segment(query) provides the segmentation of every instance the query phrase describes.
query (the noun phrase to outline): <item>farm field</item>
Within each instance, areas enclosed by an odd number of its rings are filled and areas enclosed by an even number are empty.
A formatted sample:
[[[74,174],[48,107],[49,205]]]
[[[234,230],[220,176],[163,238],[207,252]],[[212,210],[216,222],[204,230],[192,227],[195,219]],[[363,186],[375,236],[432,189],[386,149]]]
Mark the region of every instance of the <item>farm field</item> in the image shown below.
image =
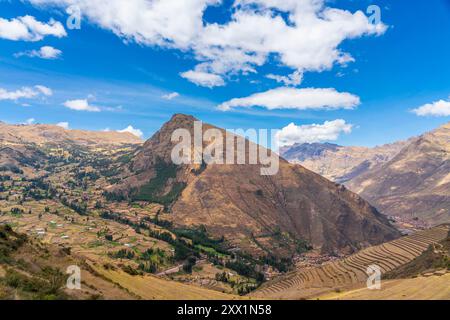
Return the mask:
[[[96,269],[101,275],[124,288],[142,299],[149,300],[221,300],[244,299],[236,295],[232,295],[210,290],[192,285],[188,285],[173,281],[170,281],[148,275],[144,276],[132,276],[122,271],[115,271],[100,269]]]

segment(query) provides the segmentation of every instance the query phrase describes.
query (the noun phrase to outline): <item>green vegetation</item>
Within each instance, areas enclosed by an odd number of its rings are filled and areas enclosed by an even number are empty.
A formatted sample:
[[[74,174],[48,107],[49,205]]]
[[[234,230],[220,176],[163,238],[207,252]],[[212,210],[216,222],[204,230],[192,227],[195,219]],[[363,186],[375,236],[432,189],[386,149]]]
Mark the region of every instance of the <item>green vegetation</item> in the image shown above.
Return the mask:
[[[66,280],[66,276],[62,274],[59,270],[49,267],[44,267],[38,270],[34,268],[31,274],[26,262],[20,259],[18,260],[14,259],[13,254],[28,241],[26,235],[18,234],[13,231],[10,226],[4,225],[0,227],[0,262],[6,270],[5,276],[0,279],[0,285],[10,291],[10,295],[2,298],[12,298],[18,294],[28,299],[48,300],[61,299],[67,299],[66,295],[63,293],[62,288]],[[27,270],[27,272],[18,272],[22,268]]]
[[[8,269],[4,278],[0,280],[2,284],[17,291],[27,298],[38,300],[59,300],[68,299],[62,289],[66,281],[66,276],[56,269],[46,267],[36,276],[29,276],[11,269]]]
[[[178,166],[172,163],[168,164],[159,158],[155,165],[156,176],[143,186],[131,196],[132,201],[144,201],[156,203],[159,203],[165,206],[170,206],[180,195],[186,186],[185,182],[174,182],[170,191],[165,194],[160,194],[170,179],[175,179],[177,175]]]
[[[17,250],[27,241],[27,237],[24,235],[20,235],[12,231],[11,227],[7,225],[2,225],[4,226],[0,226],[0,263],[10,263],[10,255]]]

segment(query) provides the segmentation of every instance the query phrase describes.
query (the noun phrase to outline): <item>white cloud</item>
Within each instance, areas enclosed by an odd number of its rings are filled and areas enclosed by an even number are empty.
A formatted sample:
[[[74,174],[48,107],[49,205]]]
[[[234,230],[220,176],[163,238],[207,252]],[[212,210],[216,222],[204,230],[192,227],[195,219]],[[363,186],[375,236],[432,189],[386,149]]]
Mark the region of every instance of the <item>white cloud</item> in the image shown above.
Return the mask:
[[[223,86],[226,84],[225,83],[222,77],[218,75],[206,72],[200,71],[196,71],[192,70],[180,74],[182,77],[192,82],[197,85],[205,87],[211,88],[219,86]]]
[[[279,109],[290,109],[305,110],[309,109],[318,110],[352,109],[360,104],[360,98],[352,94],[345,92],[339,92],[332,88],[310,88],[298,89],[285,87],[281,87],[261,93],[257,93],[245,98],[236,98],[229,101],[225,102],[218,106],[218,110],[227,111],[239,107],[249,108],[254,106],[263,107],[270,110]]]
[[[41,85],[38,85],[34,87],[23,87],[20,89],[13,91],[9,91],[0,87],[0,100],[7,100],[16,101],[20,99],[34,99],[40,96],[50,96],[53,94],[51,89]]]
[[[128,42],[133,41],[143,45],[179,49],[185,52],[192,52],[199,64],[193,70],[180,74],[198,85],[210,87],[224,84],[224,77],[255,72],[257,67],[264,65],[275,57],[279,64],[300,72],[329,70],[336,64],[347,64],[354,61],[354,57],[338,48],[346,40],[371,35],[382,35],[388,27],[381,23],[373,25],[362,11],[353,12],[329,7],[325,0],[234,0],[232,12],[226,23],[207,23],[203,18],[205,11],[209,6],[221,4],[222,0],[126,0],[27,0],[36,5],[55,5],[63,8],[76,3],[85,17],[95,24],[114,33]]]
[[[271,74],[268,74],[266,77],[270,79],[274,80],[279,83],[282,83],[287,86],[296,86],[300,85],[303,80],[303,74],[299,71],[295,71],[295,72],[287,76],[283,76]]]
[[[429,104],[426,104],[416,109],[412,110],[416,115],[421,116],[450,116],[450,101],[440,100]]]
[[[28,119],[23,123],[27,125],[32,125],[35,121],[35,119],[34,118],[30,118]]]
[[[64,129],[69,130],[70,127],[68,122],[60,122],[55,125]]]
[[[172,93],[163,95],[162,98],[166,100],[172,100],[180,96],[180,94],[176,92],[174,92]]]
[[[60,58],[62,54],[62,51],[58,49],[54,48],[50,46],[44,46],[39,49],[40,50],[35,50],[20,52],[15,54],[15,57],[27,56],[30,57],[37,57],[43,59],[51,60]]]
[[[49,88],[45,86],[39,85],[38,85],[34,87],[44,95],[47,96],[51,96],[53,95],[53,91]]]
[[[0,17],[0,38],[17,41],[21,40],[24,41],[39,41],[43,39],[47,36],[54,36],[59,38],[67,36],[67,34],[62,24],[52,19],[47,23],[45,23],[38,21],[32,16],[27,15],[9,20]]]
[[[68,108],[72,110],[79,111],[95,112],[99,112],[101,111],[100,107],[96,106],[90,105],[87,99],[80,99],[76,100],[70,100],[66,101],[63,105]]]
[[[313,143],[331,141],[337,140],[342,133],[350,134],[353,127],[351,124],[347,124],[345,120],[339,119],[332,121],[327,121],[323,124],[315,124],[298,126],[292,123],[280,130],[276,135],[278,141],[280,146],[290,146],[296,143]]]
[[[129,125],[128,127],[122,130],[118,130],[117,132],[124,133],[130,133],[140,138],[144,137],[143,136],[143,132],[139,129],[135,129],[133,126]]]

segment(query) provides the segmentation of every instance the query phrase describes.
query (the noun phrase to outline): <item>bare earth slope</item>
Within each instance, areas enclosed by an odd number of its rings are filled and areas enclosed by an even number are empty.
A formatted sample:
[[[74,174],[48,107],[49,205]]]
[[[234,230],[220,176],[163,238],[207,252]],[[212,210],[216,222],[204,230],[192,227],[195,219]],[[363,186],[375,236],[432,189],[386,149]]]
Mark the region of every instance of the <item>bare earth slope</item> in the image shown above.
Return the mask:
[[[418,217],[432,224],[450,222],[450,123],[449,123],[431,132],[423,135],[405,147],[392,159],[382,166],[366,172],[348,183],[348,187],[365,198],[384,213],[391,215]]]
[[[293,163],[298,163],[338,183],[343,183],[351,190],[357,193],[367,200],[385,215],[398,216],[409,220],[417,218],[431,225],[450,222],[450,122],[432,132],[405,141],[374,148],[354,147],[345,147],[329,144],[310,144],[296,145],[283,149],[281,154]]]
[[[186,128],[192,132],[194,118],[186,115],[176,115],[138,151],[128,167],[129,175],[121,182],[111,188],[114,192],[145,200],[145,196],[163,203],[170,208],[169,218],[176,224],[182,226],[205,225],[209,232],[215,236],[224,236],[239,248],[252,253],[268,252],[280,256],[292,254],[299,241],[306,241],[325,252],[353,252],[369,245],[377,244],[396,238],[399,234],[384,217],[360,197],[340,186],[298,165],[291,164],[280,158],[280,172],[273,176],[261,176],[260,165],[235,165],[181,166],[174,168],[169,157],[174,145],[171,141],[172,132],[179,128]],[[155,181],[163,183],[155,188]],[[213,127],[205,124],[204,129]]]
[[[368,171],[373,168],[383,164],[392,159],[408,142],[402,141],[396,143],[379,146],[374,148],[362,147],[346,147],[328,143],[298,144],[288,147],[282,148],[280,154],[286,159],[292,163],[297,163],[329,179],[338,183],[344,183]]]

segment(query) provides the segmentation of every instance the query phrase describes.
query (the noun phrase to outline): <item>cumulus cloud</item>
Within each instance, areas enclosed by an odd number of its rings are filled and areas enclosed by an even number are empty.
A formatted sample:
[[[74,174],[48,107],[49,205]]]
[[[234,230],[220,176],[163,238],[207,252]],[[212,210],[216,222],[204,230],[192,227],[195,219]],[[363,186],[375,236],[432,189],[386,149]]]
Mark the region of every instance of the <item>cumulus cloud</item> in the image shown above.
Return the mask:
[[[60,122],[55,125],[64,129],[69,130],[70,127],[68,122]]]
[[[271,110],[278,109],[287,109],[308,110],[306,109],[319,110],[352,109],[360,104],[360,98],[352,94],[345,92],[339,92],[332,88],[305,88],[301,89],[282,87],[260,93],[257,93],[245,98],[236,98],[229,101],[225,102],[218,106],[218,110],[227,111],[240,107],[249,108],[254,106],[261,107]]]
[[[450,101],[442,100],[441,100],[428,104],[426,104],[416,109],[412,110],[416,115],[421,116],[433,116],[437,117],[442,116],[450,116]]]
[[[192,53],[199,65],[192,70],[180,74],[198,85],[210,87],[224,84],[224,78],[234,75],[256,72],[256,68],[265,64],[274,57],[279,64],[300,72],[329,70],[336,64],[346,64],[355,60],[350,54],[341,50],[340,46],[344,40],[373,35],[381,35],[388,29],[383,23],[372,24],[362,11],[355,12],[329,7],[326,0],[234,0],[231,15],[225,23],[209,23],[203,19],[205,11],[210,6],[221,4],[222,0],[125,0],[27,0],[34,5],[51,5],[63,8],[76,3],[89,21],[104,29],[109,30],[126,41],[133,41],[143,45],[154,46],[177,49]]]
[[[35,17],[27,15],[9,20],[0,17],[0,38],[16,41],[39,41],[43,39],[47,36],[54,36],[59,38],[67,36],[65,29],[61,23],[51,18],[48,23],[37,21]]]
[[[342,133],[348,134],[351,133],[353,127],[351,124],[347,124],[345,120],[340,119],[332,121],[327,121],[322,124],[315,124],[298,126],[292,123],[280,130],[276,135],[276,139],[278,140],[280,147],[293,145],[297,143],[316,143],[320,142],[333,141],[337,140]]]
[[[172,100],[180,96],[180,94],[176,92],[174,92],[172,93],[163,95],[162,98],[166,100]]]
[[[51,89],[47,87],[39,85],[32,87],[23,87],[17,90],[13,91],[9,91],[0,87],[0,101],[7,100],[16,101],[20,99],[33,99],[44,96],[51,96],[53,93]]]
[[[129,125],[128,127],[122,130],[118,130],[117,132],[124,133],[130,133],[140,138],[144,137],[143,136],[143,132],[139,129],[135,129],[133,126]]]
[[[214,74],[206,72],[200,71],[191,70],[191,71],[184,72],[180,74],[182,77],[199,86],[201,86],[211,88],[219,86],[223,86],[225,85],[225,81],[224,80],[221,76]]]
[[[97,106],[90,105],[89,101],[86,99],[79,99],[77,100],[69,100],[63,103],[64,106],[72,110],[79,111],[96,112],[100,112],[101,108]]]
[[[62,51],[53,47],[49,46],[44,46],[39,49],[40,50],[35,50],[20,52],[15,54],[15,57],[20,57],[24,56],[31,57],[35,57],[43,59],[51,60],[60,58],[62,54]]]

